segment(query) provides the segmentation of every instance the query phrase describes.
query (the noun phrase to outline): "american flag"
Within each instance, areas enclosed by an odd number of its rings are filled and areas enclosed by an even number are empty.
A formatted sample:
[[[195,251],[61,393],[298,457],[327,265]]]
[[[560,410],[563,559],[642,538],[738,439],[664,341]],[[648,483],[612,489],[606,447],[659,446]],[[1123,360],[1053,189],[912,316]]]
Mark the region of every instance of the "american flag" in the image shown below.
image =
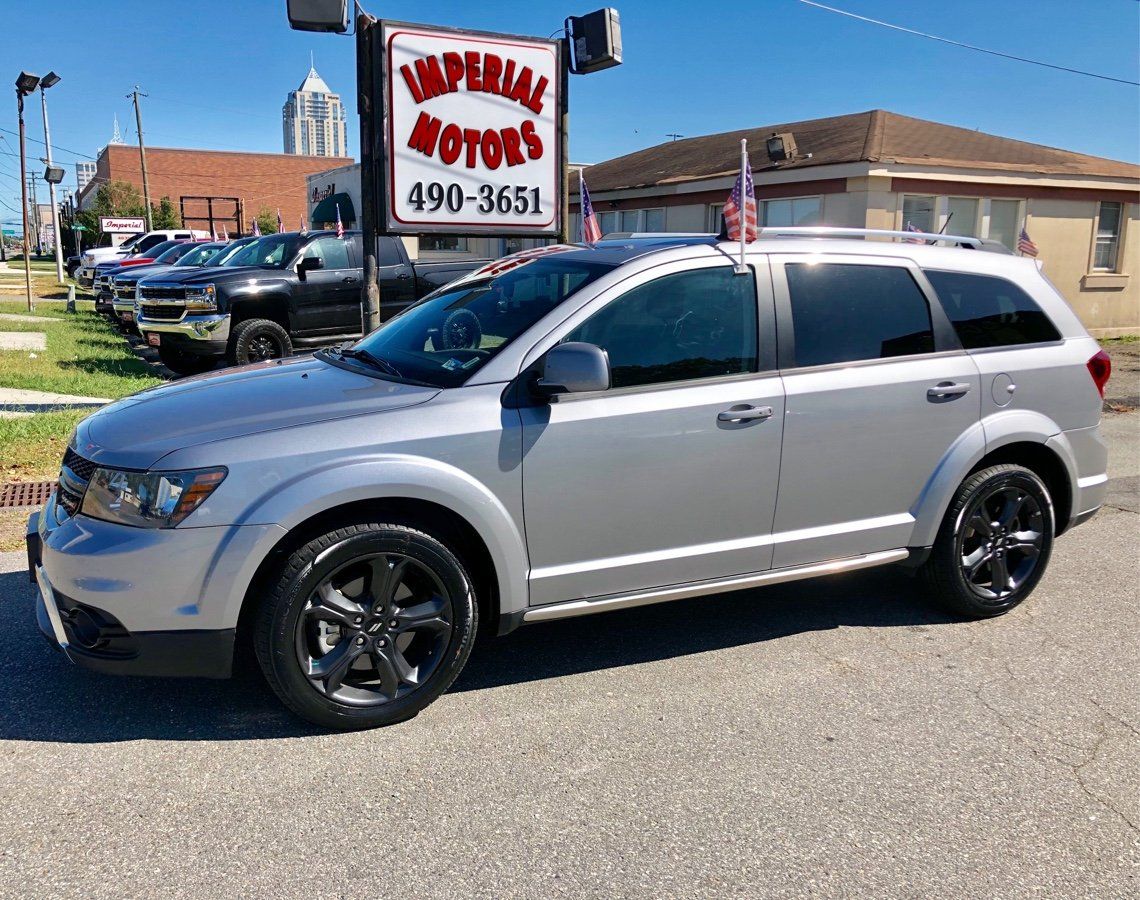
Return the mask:
[[[741,236],[741,227],[742,209],[745,242],[751,242],[757,239],[757,209],[750,163],[745,152],[743,169],[723,207],[723,213],[727,229],[728,240],[739,240]]]
[[[223,223],[223,234],[222,239],[227,242],[229,241],[228,232],[227,228]]]
[[[277,208],[277,229],[278,233],[283,232],[283,222],[281,213],[280,208]]]
[[[345,234],[340,212],[339,205],[337,203],[336,208],[337,215],[336,220],[336,233],[338,238],[343,238]]]
[[[904,230],[908,232],[921,233],[919,228],[915,227],[909,220],[906,223]],[[922,238],[907,238],[903,241],[907,243],[922,244],[926,243]]]
[[[581,242],[588,244],[593,244],[602,239],[602,232],[595,212],[592,206],[584,177],[580,171],[580,176]]]
[[[300,232],[303,233],[307,232],[306,221],[303,215],[300,220]]]
[[[1037,246],[1030,238],[1024,226],[1020,232],[1017,247],[1018,251],[1026,255],[1036,258],[1039,252]]]
[[[260,237],[261,233],[257,219],[255,218],[253,222],[252,230],[251,235],[255,237]]]

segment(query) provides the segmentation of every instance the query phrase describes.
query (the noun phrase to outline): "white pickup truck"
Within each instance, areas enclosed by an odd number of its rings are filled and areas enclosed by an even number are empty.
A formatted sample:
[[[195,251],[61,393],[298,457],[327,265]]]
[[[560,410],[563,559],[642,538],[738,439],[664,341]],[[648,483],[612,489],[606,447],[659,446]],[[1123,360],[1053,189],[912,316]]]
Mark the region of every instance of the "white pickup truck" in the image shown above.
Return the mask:
[[[209,238],[210,234],[204,231],[183,228],[151,231],[133,236],[116,247],[97,247],[86,250],[82,255],[80,265],[76,271],[76,280],[83,287],[88,289],[92,286],[95,268],[98,263],[143,252],[162,242],[170,240],[188,240]]]

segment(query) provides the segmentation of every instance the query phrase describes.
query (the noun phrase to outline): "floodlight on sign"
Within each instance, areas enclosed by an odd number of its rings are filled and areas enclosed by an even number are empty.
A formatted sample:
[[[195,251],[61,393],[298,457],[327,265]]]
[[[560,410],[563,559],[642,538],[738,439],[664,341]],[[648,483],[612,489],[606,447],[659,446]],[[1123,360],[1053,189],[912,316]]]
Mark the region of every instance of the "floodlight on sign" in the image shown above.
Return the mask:
[[[44,171],[43,180],[51,184],[60,184],[63,180],[65,176],[65,169],[61,167],[51,166],[47,166]]]
[[[347,0],[287,0],[287,11],[291,30],[344,33],[348,30],[348,20],[349,14]]]

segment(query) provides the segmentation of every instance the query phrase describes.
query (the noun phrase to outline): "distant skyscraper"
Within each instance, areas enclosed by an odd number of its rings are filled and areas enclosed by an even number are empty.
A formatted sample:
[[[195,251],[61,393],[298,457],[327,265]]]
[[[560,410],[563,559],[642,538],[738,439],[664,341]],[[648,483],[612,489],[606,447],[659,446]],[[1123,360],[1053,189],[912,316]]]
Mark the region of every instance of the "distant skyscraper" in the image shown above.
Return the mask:
[[[92,161],[77,161],[75,165],[76,167],[77,192],[82,191],[96,174],[96,163]]]
[[[311,59],[310,70],[298,89],[290,93],[283,109],[284,153],[291,154],[342,157],[347,156],[347,139],[344,106],[338,94],[331,92],[328,86],[316,71]]]

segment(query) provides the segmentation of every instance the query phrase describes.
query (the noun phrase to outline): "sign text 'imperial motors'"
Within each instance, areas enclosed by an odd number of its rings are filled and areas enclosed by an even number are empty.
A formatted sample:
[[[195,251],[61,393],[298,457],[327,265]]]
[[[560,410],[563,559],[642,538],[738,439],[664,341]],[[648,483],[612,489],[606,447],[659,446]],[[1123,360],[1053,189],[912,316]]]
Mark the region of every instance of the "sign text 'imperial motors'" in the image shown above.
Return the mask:
[[[385,59],[389,132],[387,136],[389,183],[387,226],[392,231],[557,233],[559,221],[561,154],[558,44],[552,41],[384,23]]]

